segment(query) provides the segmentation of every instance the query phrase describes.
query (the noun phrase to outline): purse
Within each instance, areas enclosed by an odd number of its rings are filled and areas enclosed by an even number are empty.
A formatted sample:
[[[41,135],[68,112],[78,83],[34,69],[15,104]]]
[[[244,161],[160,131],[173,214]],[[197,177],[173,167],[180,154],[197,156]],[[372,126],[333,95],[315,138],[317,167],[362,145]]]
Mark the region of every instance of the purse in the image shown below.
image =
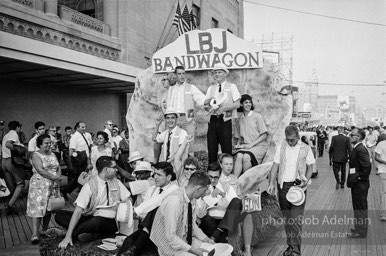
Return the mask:
[[[58,183],[55,187],[54,185],[55,191],[56,189],[56,194],[52,194],[51,192],[51,195],[48,200],[47,209],[47,211],[56,211],[65,208],[65,201],[64,197],[60,195],[60,191]]]

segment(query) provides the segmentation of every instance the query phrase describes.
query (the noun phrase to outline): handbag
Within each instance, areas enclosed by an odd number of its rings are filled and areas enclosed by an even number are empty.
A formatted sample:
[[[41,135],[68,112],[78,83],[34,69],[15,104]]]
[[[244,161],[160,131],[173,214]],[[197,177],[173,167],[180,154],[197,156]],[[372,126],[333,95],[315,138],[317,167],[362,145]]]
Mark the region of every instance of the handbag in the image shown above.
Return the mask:
[[[51,195],[48,200],[47,209],[47,211],[55,211],[63,209],[65,206],[65,201],[64,197],[60,195],[60,191],[59,186],[58,184],[54,186],[53,189],[55,188],[56,192],[56,194],[52,194],[51,192]]]
[[[5,180],[0,178],[0,197],[5,197],[11,194],[10,193],[10,192],[7,186],[6,185]]]

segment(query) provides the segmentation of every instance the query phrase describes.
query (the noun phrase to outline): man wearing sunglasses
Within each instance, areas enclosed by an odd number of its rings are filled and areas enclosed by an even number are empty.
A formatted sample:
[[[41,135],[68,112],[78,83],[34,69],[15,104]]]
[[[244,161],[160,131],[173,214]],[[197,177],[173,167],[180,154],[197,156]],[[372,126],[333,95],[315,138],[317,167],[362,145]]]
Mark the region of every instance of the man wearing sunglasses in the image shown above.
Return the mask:
[[[299,186],[305,190],[308,183],[309,183],[313,170],[313,165],[315,162],[314,156],[310,147],[299,140],[300,139],[298,129],[294,126],[290,125],[285,128],[285,135],[286,139],[277,147],[274,158],[274,162],[270,172],[269,186],[267,190],[268,194],[273,194],[275,185],[278,189],[279,204],[286,223],[285,229],[288,247],[283,254],[285,256],[294,256],[301,255],[301,241],[302,225],[297,221],[302,218],[304,213],[305,201],[299,205],[295,205],[288,201],[286,196],[290,188],[300,183]]]
[[[368,222],[368,206],[367,201],[368,191],[370,186],[369,177],[371,170],[371,165],[369,152],[362,143],[366,136],[365,130],[354,128],[351,133],[351,142],[354,146],[350,156],[349,173],[347,184],[351,189],[352,199],[352,203],[354,211],[355,225],[354,229],[351,229],[351,233],[346,234],[348,238],[364,238],[367,236]]]

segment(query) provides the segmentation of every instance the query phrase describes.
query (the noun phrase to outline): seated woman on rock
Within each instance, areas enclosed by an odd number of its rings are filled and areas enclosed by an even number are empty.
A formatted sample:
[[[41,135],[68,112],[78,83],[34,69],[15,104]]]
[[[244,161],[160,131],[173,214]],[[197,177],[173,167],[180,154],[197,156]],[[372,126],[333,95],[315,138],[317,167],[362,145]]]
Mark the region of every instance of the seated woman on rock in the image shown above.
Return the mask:
[[[235,136],[238,140],[237,144],[235,147],[237,151],[236,154],[236,158],[234,170],[234,174],[237,178],[244,172],[252,167],[261,163],[267,151],[267,140],[268,132],[262,116],[258,113],[253,111],[254,109],[251,95],[245,94],[241,98],[240,103],[241,105],[238,111],[243,113],[239,120],[239,126],[235,133]]]
[[[253,224],[252,215],[242,211],[242,199],[239,197],[238,192],[237,178],[233,175],[231,173],[233,169],[233,157],[228,154],[223,154],[220,160],[221,164],[215,163],[209,164],[208,171],[208,175],[211,181],[207,194],[202,200],[198,200],[197,216],[201,219],[200,227],[205,234],[216,242],[225,243],[227,242],[227,236],[236,232],[238,232],[238,226],[241,221],[243,224],[243,234],[245,250],[244,255],[247,256],[251,255],[251,244],[253,232]],[[218,215],[219,211],[223,211],[224,216]],[[211,207],[216,206],[215,209]]]

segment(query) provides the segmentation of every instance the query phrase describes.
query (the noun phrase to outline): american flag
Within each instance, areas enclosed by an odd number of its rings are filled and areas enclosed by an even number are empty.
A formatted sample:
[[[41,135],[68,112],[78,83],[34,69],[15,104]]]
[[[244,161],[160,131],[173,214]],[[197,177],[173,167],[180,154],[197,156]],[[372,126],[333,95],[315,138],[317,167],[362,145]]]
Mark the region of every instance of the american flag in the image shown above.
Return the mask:
[[[185,5],[185,7],[182,13],[181,14],[181,9],[178,1],[178,3],[176,11],[176,13],[174,17],[172,25],[176,25],[179,36],[185,33],[194,29],[196,29],[196,24],[195,24],[193,12],[189,13],[187,5]]]
[[[193,30],[197,28],[195,20],[195,16],[193,12],[193,8],[190,13],[191,26],[191,30]]]

